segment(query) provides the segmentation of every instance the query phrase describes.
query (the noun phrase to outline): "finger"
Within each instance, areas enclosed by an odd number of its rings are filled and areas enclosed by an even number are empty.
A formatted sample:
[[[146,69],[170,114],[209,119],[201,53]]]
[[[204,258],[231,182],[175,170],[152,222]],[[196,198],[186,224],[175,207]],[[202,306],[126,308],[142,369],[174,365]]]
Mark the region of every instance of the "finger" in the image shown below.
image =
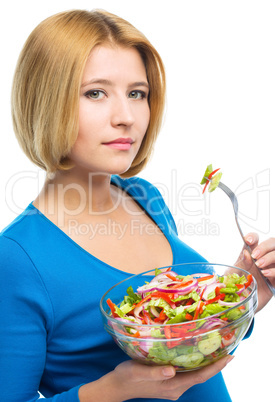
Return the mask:
[[[271,269],[272,268],[264,269],[261,271],[264,276],[270,281],[273,287],[275,287],[275,269],[274,269],[275,267],[274,267]]]
[[[266,269],[261,271],[265,278],[267,278],[272,287],[275,288],[275,269]]]
[[[255,264],[256,264],[258,268],[262,269],[267,268],[274,268],[275,260],[275,251],[273,251],[271,252],[266,254],[262,257],[261,257],[257,260]]]
[[[257,247],[259,241],[259,237],[257,233],[251,232],[252,233],[248,233],[245,237],[245,240],[246,244],[250,246],[252,250],[256,247]]]
[[[253,250],[252,257],[256,260],[257,260],[262,257],[266,254],[275,250],[275,238],[269,238],[261,243]]]
[[[175,368],[171,366],[148,366],[135,362],[133,362],[131,370],[131,374],[132,378],[139,382],[140,381],[161,381],[169,379],[175,376],[176,372]]]

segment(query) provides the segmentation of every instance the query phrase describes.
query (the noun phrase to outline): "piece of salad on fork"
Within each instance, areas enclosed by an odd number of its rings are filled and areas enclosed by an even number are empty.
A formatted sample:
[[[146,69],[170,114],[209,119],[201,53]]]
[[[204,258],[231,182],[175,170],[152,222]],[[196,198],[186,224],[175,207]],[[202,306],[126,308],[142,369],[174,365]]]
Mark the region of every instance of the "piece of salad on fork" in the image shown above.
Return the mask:
[[[213,170],[212,164],[209,164],[206,169],[203,177],[200,184],[204,185],[203,194],[208,186],[209,193],[213,191],[218,187],[230,198],[234,210],[235,216],[235,220],[239,231],[244,243],[244,247],[248,250],[255,265],[257,261],[251,256],[252,252],[251,248],[247,244],[243,233],[239,223],[238,216],[238,201],[236,196],[233,191],[220,181],[222,176],[222,172],[219,172],[220,168]],[[272,285],[268,278],[267,278],[262,274],[261,270],[257,269],[261,277],[264,281],[273,295],[275,297],[275,289]]]
[[[207,166],[207,167],[201,182],[202,183],[199,184],[204,185],[203,192],[204,193],[209,184],[209,186],[208,191],[211,192],[215,190],[218,186],[222,176],[222,172],[217,173],[220,169],[220,168],[213,170],[212,165],[213,164],[211,164]]]

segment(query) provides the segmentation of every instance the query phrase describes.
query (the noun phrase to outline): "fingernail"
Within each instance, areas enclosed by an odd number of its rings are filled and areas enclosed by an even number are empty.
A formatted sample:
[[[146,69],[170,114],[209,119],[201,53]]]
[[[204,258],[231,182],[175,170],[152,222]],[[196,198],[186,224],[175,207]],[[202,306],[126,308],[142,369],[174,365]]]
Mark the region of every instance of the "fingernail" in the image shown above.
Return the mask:
[[[248,237],[247,239],[246,237],[246,242],[250,244],[252,244],[253,240],[253,238],[252,237]]]
[[[226,361],[226,365],[231,361],[234,359],[234,355],[230,355]]]
[[[263,275],[268,277],[270,274],[270,270],[263,270],[261,271]]]
[[[255,262],[257,263],[255,263],[258,267],[262,267],[264,264],[264,259],[262,258],[259,260]]]
[[[173,377],[175,373],[174,369],[171,367],[166,367],[162,369],[162,372],[165,377]]]
[[[254,250],[251,256],[253,257],[251,258],[258,259],[256,258],[260,255],[260,251],[256,249],[257,250]]]

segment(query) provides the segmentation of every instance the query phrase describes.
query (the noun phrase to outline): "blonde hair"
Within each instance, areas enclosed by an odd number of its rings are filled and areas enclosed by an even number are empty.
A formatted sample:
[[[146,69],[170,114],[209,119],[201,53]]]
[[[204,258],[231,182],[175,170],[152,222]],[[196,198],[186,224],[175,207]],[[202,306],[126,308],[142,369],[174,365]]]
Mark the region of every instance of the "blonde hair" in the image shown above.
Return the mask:
[[[59,170],[67,170],[74,167],[67,157],[78,136],[79,102],[79,96],[82,77],[85,65],[91,50],[97,45],[105,43],[112,43],[127,47],[133,47],[137,49],[143,59],[150,88],[149,100],[150,114],[150,121],[146,134],[139,150],[129,170],[120,176],[129,177],[141,171],[148,161],[161,126],[165,100],[165,74],[162,61],[158,53],[145,36],[128,22],[117,16],[101,10],[88,11],[82,10],[73,10],[54,15],[41,22],[32,32],[26,42],[20,55],[15,72],[12,91],[12,114],[15,133],[21,147],[30,160],[49,173]]]

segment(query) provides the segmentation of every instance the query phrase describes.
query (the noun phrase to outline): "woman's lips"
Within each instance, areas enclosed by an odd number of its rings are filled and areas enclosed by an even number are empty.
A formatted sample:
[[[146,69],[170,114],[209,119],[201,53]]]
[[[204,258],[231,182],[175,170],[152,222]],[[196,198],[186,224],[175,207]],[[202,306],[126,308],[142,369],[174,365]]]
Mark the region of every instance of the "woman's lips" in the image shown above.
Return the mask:
[[[119,150],[129,150],[134,141],[130,138],[118,138],[118,139],[111,141],[107,143],[103,143],[103,145],[105,145],[111,148]]]

